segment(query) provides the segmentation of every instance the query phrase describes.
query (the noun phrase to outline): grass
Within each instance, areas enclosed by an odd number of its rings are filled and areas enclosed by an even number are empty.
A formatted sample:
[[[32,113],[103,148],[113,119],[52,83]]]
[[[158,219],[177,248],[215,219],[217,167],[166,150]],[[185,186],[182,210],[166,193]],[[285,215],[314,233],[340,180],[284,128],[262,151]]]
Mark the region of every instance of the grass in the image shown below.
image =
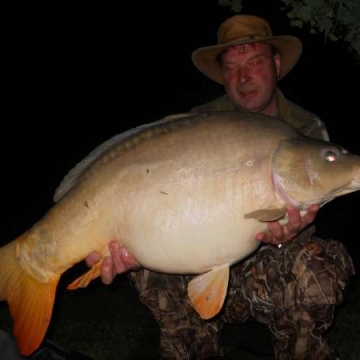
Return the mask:
[[[143,357],[151,357],[156,358],[159,344],[158,331],[156,324],[147,308],[140,303],[136,290],[130,286],[126,276],[119,276],[116,282],[110,286],[103,285],[98,281],[94,281],[87,289],[72,291],[65,290],[65,284],[69,281],[66,275],[59,286],[51,325],[46,338],[71,351],[78,351],[96,360],[133,360]],[[341,359],[352,360],[360,359],[360,344],[359,340],[360,328],[360,279],[357,275],[352,282],[345,301],[337,310],[334,324],[326,336],[328,342],[339,351]],[[10,331],[11,325],[11,320],[6,303],[2,302],[0,309],[0,327]],[[237,353],[232,348],[232,354]]]

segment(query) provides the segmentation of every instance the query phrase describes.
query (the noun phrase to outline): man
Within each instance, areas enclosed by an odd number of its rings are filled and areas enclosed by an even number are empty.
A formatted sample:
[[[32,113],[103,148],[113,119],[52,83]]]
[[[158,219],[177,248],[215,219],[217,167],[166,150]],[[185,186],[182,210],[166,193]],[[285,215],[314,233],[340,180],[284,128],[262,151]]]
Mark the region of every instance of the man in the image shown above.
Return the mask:
[[[335,359],[336,355],[325,342],[322,335],[332,322],[335,306],[342,301],[344,289],[349,277],[354,273],[353,263],[341,243],[331,240],[325,241],[314,237],[315,228],[310,225],[319,207],[312,206],[302,219],[296,209],[288,209],[289,223],[283,227],[277,222],[269,223],[269,232],[257,234],[256,239],[265,243],[254,255],[232,268],[228,297],[221,315],[210,321],[200,319],[187,298],[186,290],[189,277],[153,273],[143,269],[132,273],[132,278],[139,291],[142,302],[148,306],[160,326],[161,359],[204,359],[222,355],[220,334],[223,323],[245,322],[250,319],[266,324],[271,331],[276,359],[280,360],[295,359]],[[192,59],[196,67],[207,76],[225,87],[226,95],[207,104],[194,108],[193,112],[212,111],[236,111],[258,113],[279,117],[308,136],[328,140],[328,135],[324,124],[318,117],[287,100],[277,87],[277,82],[287,74],[298,61],[302,50],[301,40],[290,36],[273,36],[268,23],[261,18],[245,15],[236,15],[225,21],[218,30],[218,44],[198,49],[193,52]],[[109,284],[116,274],[136,268],[136,260],[115,241],[110,244],[111,258],[106,258],[102,268],[102,281]],[[100,259],[98,254],[90,254],[87,259],[88,266]]]

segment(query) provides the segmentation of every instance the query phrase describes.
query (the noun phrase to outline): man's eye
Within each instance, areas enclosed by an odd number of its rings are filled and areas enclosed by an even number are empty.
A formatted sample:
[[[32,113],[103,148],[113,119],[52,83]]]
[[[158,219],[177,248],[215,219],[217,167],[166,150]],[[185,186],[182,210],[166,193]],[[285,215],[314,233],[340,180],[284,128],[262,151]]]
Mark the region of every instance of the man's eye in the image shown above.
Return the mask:
[[[236,68],[235,64],[223,64],[223,69],[226,71],[232,71],[236,69]]]
[[[263,62],[261,59],[258,59],[254,60],[249,63],[250,67],[253,67],[259,65]]]

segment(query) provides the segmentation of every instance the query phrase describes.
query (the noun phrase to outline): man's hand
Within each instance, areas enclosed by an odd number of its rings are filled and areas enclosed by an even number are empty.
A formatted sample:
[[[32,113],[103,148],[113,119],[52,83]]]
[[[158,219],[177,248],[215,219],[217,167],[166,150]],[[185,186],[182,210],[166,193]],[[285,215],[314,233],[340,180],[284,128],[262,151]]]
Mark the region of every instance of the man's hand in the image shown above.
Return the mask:
[[[308,209],[305,215],[301,218],[299,210],[292,208],[288,208],[288,223],[283,226],[277,221],[272,222],[268,222],[268,232],[261,232],[256,235],[255,239],[262,242],[271,244],[275,245],[284,243],[292,239],[302,230],[311,223],[313,222],[319,209],[319,205],[311,205]]]
[[[114,240],[109,243],[109,248],[111,256],[105,257],[102,265],[101,274],[101,279],[104,284],[110,284],[114,279],[116,275],[126,272],[130,270],[134,270],[140,266],[126,248],[120,245],[117,241]],[[101,258],[100,253],[96,252],[91,252],[85,259],[86,264],[90,267],[94,266]]]

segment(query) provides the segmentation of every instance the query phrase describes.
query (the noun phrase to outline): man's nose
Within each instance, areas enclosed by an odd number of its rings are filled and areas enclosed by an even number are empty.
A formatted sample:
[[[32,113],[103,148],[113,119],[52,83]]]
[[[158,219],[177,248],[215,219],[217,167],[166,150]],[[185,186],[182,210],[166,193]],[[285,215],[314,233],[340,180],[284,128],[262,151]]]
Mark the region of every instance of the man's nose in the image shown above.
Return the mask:
[[[250,81],[251,78],[249,73],[248,70],[243,68],[238,70],[238,82],[242,83],[246,83],[246,82]]]

